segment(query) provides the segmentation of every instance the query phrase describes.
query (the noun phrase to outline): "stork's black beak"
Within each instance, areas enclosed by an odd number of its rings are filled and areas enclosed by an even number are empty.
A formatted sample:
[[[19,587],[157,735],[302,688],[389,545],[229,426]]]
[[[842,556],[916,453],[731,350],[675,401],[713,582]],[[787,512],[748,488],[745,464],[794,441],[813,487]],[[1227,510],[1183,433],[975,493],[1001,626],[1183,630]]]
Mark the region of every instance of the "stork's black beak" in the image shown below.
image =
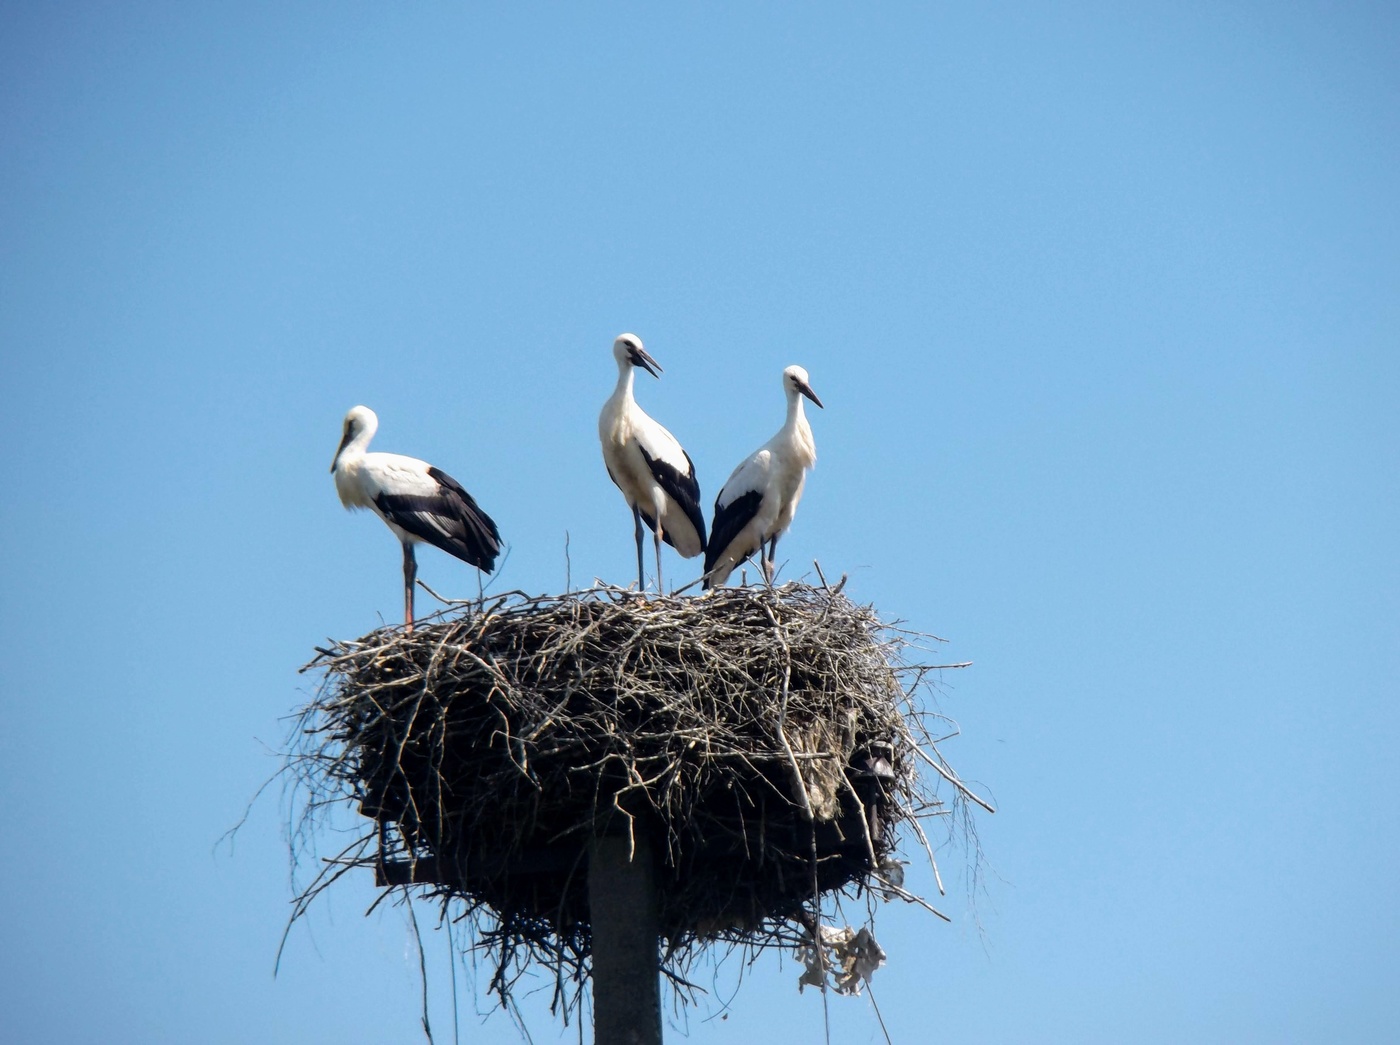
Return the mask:
[[[352,431],[347,427],[334,457],[329,472],[334,473],[340,455],[352,437]]]
[[[824,409],[823,404],[809,385],[804,382],[799,382],[797,387],[801,394],[808,398],[817,406]]]
[[[630,348],[630,359],[634,366],[640,367],[655,377],[659,378],[662,368],[644,349],[638,346]]]

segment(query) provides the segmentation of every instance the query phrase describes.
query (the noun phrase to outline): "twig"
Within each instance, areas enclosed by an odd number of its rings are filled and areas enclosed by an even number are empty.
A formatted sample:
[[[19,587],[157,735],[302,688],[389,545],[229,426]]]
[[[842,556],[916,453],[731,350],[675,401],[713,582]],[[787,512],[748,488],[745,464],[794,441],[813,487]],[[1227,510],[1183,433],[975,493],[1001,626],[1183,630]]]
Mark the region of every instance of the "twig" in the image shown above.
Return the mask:
[[[917,755],[957,789],[967,798],[991,813],[997,812],[994,807],[974,793],[960,780],[952,773],[920,748],[916,746],[915,750]]]

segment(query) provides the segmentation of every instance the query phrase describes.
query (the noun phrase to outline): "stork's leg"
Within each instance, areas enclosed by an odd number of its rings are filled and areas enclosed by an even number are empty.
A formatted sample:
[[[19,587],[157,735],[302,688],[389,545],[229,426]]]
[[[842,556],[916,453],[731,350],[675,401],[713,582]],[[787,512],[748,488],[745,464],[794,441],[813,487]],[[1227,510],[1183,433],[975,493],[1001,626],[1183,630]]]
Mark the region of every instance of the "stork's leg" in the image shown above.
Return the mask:
[[[760,548],[764,574],[769,584],[771,585],[776,571],[775,554],[778,537],[775,535],[769,542],[766,558],[762,555],[762,548]]]
[[[403,545],[404,592],[405,602],[405,626],[406,634],[411,634],[413,629],[414,611],[414,590],[416,578],[416,560],[412,542],[405,541]]]
[[[664,594],[662,577],[661,556],[661,549],[663,538],[663,533],[659,518],[654,534],[654,538],[656,561],[657,584],[658,594]]]
[[[645,590],[643,555],[643,529],[641,516],[639,508],[634,505],[633,509],[638,568],[638,588],[639,594]]]

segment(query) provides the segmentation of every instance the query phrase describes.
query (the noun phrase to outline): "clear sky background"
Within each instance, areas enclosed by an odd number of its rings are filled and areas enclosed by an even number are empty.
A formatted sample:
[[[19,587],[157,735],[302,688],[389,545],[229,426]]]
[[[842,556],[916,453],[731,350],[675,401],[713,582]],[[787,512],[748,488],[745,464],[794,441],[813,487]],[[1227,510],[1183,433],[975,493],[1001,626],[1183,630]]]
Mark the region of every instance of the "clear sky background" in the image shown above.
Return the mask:
[[[613,383],[612,337],[634,330],[666,369],[638,397],[692,452],[707,506],[734,465],[782,422],[781,367],[803,363],[827,409],[811,412],[820,459],[782,557],[797,576],[815,559],[883,613],[948,638],[942,706],[965,730],[944,752],[1000,806],[979,824],[990,872],[971,896],[960,849],[943,852],[951,926],[905,906],[884,909],[877,931],[891,958],[874,987],[895,1042],[1372,1042],[1400,1034],[1400,612],[1400,424],[1400,16],[1391,4],[1053,5],[26,4],[0,4],[0,416],[6,496],[0,500],[0,791],[7,815],[0,864],[0,1039],[26,1043],[419,1041],[417,955],[401,911],[362,916],[374,891],[350,881],[292,932],[279,977],[271,971],[291,899],[282,806],[266,795],[232,847],[215,845],[275,767],[291,713],[314,688],[297,670],[327,636],[350,638],[400,614],[400,552],[380,522],[342,511],[327,472],[347,407],[366,402],[381,415],[377,448],[423,456],[459,478],[497,520],[512,549],[494,589],[562,590],[567,536],[574,583],[632,577],[631,522],[597,452],[595,418]],[[724,1019],[677,1021],[694,1042],[821,1040],[821,998],[796,992],[797,967],[770,954],[749,970]],[[462,1041],[517,1041],[507,1020],[462,978]],[[832,998],[833,1041],[883,1041],[867,1001]],[[447,941],[428,934],[438,1041],[452,1040]],[[475,594],[474,571],[427,548],[420,575],[441,592]],[[557,1038],[542,995],[522,1001],[536,1042]],[[699,572],[670,554],[672,579]]]

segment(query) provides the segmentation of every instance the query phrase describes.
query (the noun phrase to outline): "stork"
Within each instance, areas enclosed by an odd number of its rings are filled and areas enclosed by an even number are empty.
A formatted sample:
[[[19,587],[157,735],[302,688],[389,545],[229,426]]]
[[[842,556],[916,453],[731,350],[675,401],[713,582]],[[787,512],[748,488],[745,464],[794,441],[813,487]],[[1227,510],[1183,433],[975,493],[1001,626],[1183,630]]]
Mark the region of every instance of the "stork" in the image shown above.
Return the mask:
[[[416,562],[414,544],[425,541],[489,574],[500,551],[500,536],[495,524],[458,482],[439,469],[419,459],[391,453],[365,452],[378,427],[377,415],[363,405],[353,407],[344,418],[342,439],[331,467],[340,501],[348,509],[370,509],[380,517],[403,545],[405,632],[412,634]]]
[[[823,405],[809,384],[808,372],[795,364],[783,370],[783,385],[787,400],[786,419],[779,432],[735,469],[716,499],[710,540],[705,561],[705,588],[723,585],[735,567],[755,552],[760,553],[764,575],[771,583],[777,540],[791,524],[804,487],[806,470],[814,465],[816,458],[814,439],[804,413],[802,397],[810,399],[819,408]],[[766,557],[762,555],[764,543],[768,545]]]
[[[615,339],[612,351],[618,367],[617,386],[602,408],[599,419],[599,436],[606,468],[632,510],[637,550],[639,592],[645,588],[643,558],[643,519],[654,533],[657,589],[662,590],[661,543],[666,542],[687,559],[703,553],[706,546],[705,524],[699,502],[700,493],[692,460],[672,434],[643,411],[633,398],[633,379],[636,366],[658,378],[661,369],[635,334],[623,333]]]

